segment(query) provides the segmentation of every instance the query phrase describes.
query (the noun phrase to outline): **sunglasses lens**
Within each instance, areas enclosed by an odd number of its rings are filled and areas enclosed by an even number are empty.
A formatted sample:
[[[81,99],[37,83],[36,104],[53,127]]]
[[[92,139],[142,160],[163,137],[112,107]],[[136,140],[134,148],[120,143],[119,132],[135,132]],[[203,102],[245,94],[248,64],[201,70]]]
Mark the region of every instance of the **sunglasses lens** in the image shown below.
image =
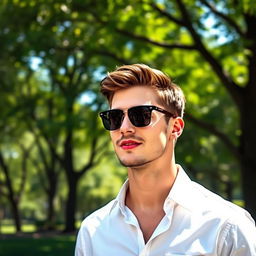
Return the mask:
[[[151,109],[147,106],[136,106],[138,107],[134,107],[128,110],[128,115],[130,120],[134,126],[139,127],[144,127],[150,124],[151,120]]]
[[[129,119],[134,126],[139,127],[144,127],[149,125],[151,121],[151,113],[153,109],[152,106],[138,106],[128,109],[128,115]],[[124,112],[122,110],[118,109],[114,109],[106,111],[100,113],[100,116],[102,119],[105,129],[110,130],[116,130],[120,128],[121,127],[124,116]]]
[[[121,110],[110,110],[108,111],[102,112],[100,115],[102,119],[105,129],[110,130],[115,130],[120,128],[121,126],[122,121],[123,117],[123,111]]]

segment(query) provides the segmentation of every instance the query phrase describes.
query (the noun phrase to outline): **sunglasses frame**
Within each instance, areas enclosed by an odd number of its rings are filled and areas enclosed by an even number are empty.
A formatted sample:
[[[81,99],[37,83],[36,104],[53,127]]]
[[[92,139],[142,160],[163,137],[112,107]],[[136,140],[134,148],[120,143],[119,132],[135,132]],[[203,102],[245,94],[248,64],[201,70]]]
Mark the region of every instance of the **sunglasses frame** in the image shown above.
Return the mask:
[[[121,126],[126,112],[128,113],[128,117],[131,123],[136,127],[144,127],[148,126],[151,122],[151,119],[152,111],[155,110],[164,114],[167,116],[172,117],[176,117],[175,115],[163,109],[153,105],[138,105],[140,106],[135,106],[130,108],[125,111],[124,111],[120,109],[112,109],[105,111],[99,113],[99,114],[101,118],[105,129],[111,131],[117,130],[120,129]],[[134,124],[134,122],[135,121],[131,120],[129,113],[131,110],[136,108],[140,108],[145,107],[150,111],[150,119],[148,124],[146,125],[142,125],[142,126]],[[119,127],[115,129],[111,129],[111,127],[107,126],[104,120],[109,121],[109,117],[108,119],[109,113],[111,113],[113,111],[118,111],[122,112],[122,115]]]

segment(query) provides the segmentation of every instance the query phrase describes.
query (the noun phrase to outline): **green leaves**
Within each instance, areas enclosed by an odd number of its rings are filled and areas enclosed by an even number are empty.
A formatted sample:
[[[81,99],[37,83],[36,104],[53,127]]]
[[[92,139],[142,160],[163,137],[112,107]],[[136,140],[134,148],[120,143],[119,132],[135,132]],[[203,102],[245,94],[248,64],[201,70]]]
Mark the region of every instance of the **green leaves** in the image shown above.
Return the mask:
[[[225,193],[225,185],[218,185],[219,180],[224,184],[224,175],[237,186],[239,177],[239,157],[235,157],[237,153],[241,137],[245,131],[240,128],[241,103],[252,104],[247,100],[242,99],[244,91],[255,86],[249,83],[254,76],[253,67],[255,38],[252,32],[255,27],[255,5],[252,0],[234,1],[204,0],[186,1],[153,1],[149,0],[124,2],[108,0],[104,1],[78,0],[69,1],[39,0],[15,0],[0,2],[0,40],[1,44],[0,61],[0,127],[2,136],[0,143],[6,143],[5,139],[26,141],[26,135],[33,129],[44,143],[44,148],[49,154],[47,145],[56,152],[52,156],[57,161],[66,159],[63,154],[68,147],[64,148],[64,142],[68,134],[73,134],[70,143],[74,176],[86,165],[95,152],[100,154],[94,160],[95,165],[105,158],[110,159],[107,154],[111,150],[107,133],[103,129],[98,116],[99,111],[107,108],[107,103],[99,94],[99,83],[103,76],[118,65],[130,63],[145,63],[162,70],[172,77],[173,81],[182,87],[187,99],[185,115],[186,128],[176,147],[179,162],[191,169],[194,177],[204,182],[221,193]],[[113,193],[107,193],[108,185],[104,183],[104,176],[95,171],[88,179],[95,180],[92,184],[82,183],[82,188],[90,205],[88,211],[93,209],[94,204],[90,196],[101,204],[107,197],[111,197]],[[114,172],[107,178],[117,184],[114,191],[125,175]],[[33,159],[39,156],[39,148],[33,151]],[[66,186],[63,176],[60,180],[62,188]],[[94,187],[104,185],[102,191]],[[31,165],[32,172],[36,172],[36,167]],[[119,174],[118,182],[112,177]],[[79,192],[81,201],[84,194]],[[252,94],[252,90],[247,92],[247,96]],[[113,169],[118,164],[113,161]]]

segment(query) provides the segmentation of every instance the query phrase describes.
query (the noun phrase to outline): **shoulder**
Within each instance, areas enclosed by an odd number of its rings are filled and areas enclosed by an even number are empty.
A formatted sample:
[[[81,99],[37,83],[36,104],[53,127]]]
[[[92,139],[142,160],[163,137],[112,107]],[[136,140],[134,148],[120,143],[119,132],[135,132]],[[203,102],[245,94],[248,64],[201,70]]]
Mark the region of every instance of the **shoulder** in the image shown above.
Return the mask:
[[[82,222],[80,230],[81,229],[88,228],[88,227],[93,226],[97,226],[106,220],[115,206],[116,202],[117,203],[115,199],[111,201],[104,206],[98,209],[86,217]]]
[[[93,246],[92,237],[98,227],[101,227],[104,222],[104,221],[109,215],[111,211],[115,204],[116,199],[109,202],[109,203],[95,211],[85,218],[82,223],[77,236],[76,246],[75,250],[75,254],[76,256],[81,255],[93,255]]]
[[[242,221],[252,223],[253,225],[255,224],[253,219],[248,211],[247,211],[241,207],[225,199],[213,192],[207,189],[201,185],[195,182],[192,182],[192,187],[195,193],[200,201],[198,201],[200,204],[200,208],[203,214],[207,214],[214,215],[222,219],[226,222],[233,222],[237,223]]]
[[[168,197],[174,200],[179,205],[188,210],[188,216],[202,218],[206,220],[214,220],[220,224],[222,224],[230,219],[239,218],[243,220],[247,220],[254,224],[253,220],[249,213],[244,209],[226,200],[220,196],[214,193],[198,183],[192,181],[183,169],[179,165],[179,170],[178,175]]]
[[[193,192],[192,194],[196,196],[197,201],[196,204],[199,210],[200,216],[203,216],[203,219],[209,223],[212,222],[218,227],[218,233],[217,238],[219,255],[234,255],[229,253],[232,251],[234,254],[241,250],[242,255],[247,255],[249,256],[256,255],[256,230],[255,223],[249,212],[242,208],[214,193],[197,183],[193,182],[191,183]]]

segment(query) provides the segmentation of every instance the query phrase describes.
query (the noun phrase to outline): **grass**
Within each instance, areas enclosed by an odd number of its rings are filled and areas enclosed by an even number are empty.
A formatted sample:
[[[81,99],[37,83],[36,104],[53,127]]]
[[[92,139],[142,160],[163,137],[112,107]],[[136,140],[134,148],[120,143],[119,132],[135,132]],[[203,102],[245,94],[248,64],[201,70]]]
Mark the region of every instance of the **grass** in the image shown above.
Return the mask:
[[[15,234],[16,231],[15,228],[13,221],[14,220],[8,219],[4,219],[6,220],[0,220],[0,235],[3,234]],[[37,226],[33,223],[24,223],[24,220],[21,228],[22,232],[28,233],[27,232],[31,233],[32,232],[36,232],[37,230]],[[55,228],[60,231],[64,229],[64,224],[60,224]],[[76,228],[79,229],[81,224],[81,221],[77,221],[75,224]]]
[[[59,232],[36,232],[36,225],[27,223],[22,225],[22,233],[15,234],[15,228],[12,221],[6,220],[1,222],[0,229],[0,256],[55,256],[59,255],[64,256],[70,256],[74,255],[75,242],[76,236],[75,234],[62,234]]]
[[[54,256],[58,255],[65,256],[69,256],[74,255],[75,239],[75,235],[59,235],[52,237],[37,237],[39,238],[31,237],[16,237],[1,239],[0,244],[0,256],[44,256]]]
[[[16,230],[15,232],[15,227],[14,225],[10,225],[2,224],[0,227],[0,234],[15,234]],[[26,225],[22,225],[22,232],[35,232],[36,230],[36,226],[33,224],[24,224]]]

